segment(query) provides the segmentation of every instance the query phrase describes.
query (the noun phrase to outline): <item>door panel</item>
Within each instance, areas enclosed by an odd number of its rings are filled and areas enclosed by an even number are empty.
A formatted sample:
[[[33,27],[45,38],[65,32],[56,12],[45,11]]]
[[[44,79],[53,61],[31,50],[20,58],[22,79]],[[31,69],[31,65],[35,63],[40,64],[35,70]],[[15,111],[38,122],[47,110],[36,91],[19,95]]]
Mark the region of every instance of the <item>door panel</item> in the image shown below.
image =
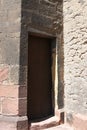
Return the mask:
[[[43,118],[52,114],[53,110],[52,109],[52,94],[51,89],[52,91],[52,86],[51,69],[51,46],[50,39],[37,37],[33,36],[29,36],[29,51],[28,58],[29,56],[28,63],[28,95],[28,115],[29,119],[36,119]]]

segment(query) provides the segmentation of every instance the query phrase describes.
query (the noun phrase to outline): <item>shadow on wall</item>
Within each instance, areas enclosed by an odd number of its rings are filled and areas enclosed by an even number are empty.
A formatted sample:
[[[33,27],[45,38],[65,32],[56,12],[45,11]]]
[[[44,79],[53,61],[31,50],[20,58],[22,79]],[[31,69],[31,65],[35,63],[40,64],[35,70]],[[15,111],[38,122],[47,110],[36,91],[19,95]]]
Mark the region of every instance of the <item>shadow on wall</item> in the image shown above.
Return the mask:
[[[21,10],[21,29],[20,44],[20,71],[19,82],[22,86],[23,85],[27,86],[27,74],[28,60],[28,39],[27,26],[26,22],[28,18],[28,16],[27,18],[25,13],[24,15],[24,10],[23,12],[24,6],[23,8],[24,4],[23,5],[24,1],[26,2],[27,0],[22,0],[22,4],[21,7],[22,5]]]
[[[57,97],[58,109],[63,109],[64,107],[64,46],[63,31],[63,0],[58,0],[58,6],[57,13],[57,17],[56,21],[58,22],[57,31],[57,44],[58,42],[57,47],[57,53],[58,59],[57,57],[58,61],[58,92]]]
[[[36,20],[35,17],[35,13],[39,14],[38,13],[38,7],[39,9],[38,2],[39,1],[43,1],[43,5],[45,0],[22,0],[22,4],[21,27],[21,31],[20,48],[20,75],[19,82],[22,86],[23,85],[27,86],[27,76],[28,58],[28,32],[30,29],[31,28],[41,31],[43,25],[43,30],[48,33],[52,32],[52,36],[53,35],[57,37],[57,43],[58,61],[58,102],[58,109],[60,109],[64,107],[64,52],[63,31],[63,0],[47,0],[54,3],[53,5],[53,7],[56,2],[56,14],[53,14],[53,19],[47,19],[47,23],[44,22],[46,22],[44,18],[44,17],[42,18],[37,16]],[[40,13],[44,13],[43,15],[43,17],[46,13],[48,14],[48,11],[47,13],[44,5],[43,8],[41,10],[42,12]],[[53,11],[51,9],[51,16]],[[51,7],[52,9],[54,8],[52,7]],[[43,19],[44,23],[42,21]],[[33,23],[32,21],[33,19]],[[41,29],[40,27],[41,25]],[[48,10],[49,12],[49,9]],[[54,11],[55,13],[55,10]]]

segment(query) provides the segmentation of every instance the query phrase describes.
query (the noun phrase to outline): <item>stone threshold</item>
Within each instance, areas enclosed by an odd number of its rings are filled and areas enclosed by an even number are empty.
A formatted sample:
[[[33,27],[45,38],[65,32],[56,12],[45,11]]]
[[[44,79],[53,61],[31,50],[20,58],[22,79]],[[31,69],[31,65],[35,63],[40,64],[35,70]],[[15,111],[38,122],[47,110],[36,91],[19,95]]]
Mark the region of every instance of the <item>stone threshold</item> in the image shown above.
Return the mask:
[[[42,130],[48,128],[49,128],[60,125],[60,118],[57,116],[52,116],[54,117],[50,117],[50,118],[43,121],[37,122],[32,122],[30,125],[30,126],[29,130]]]
[[[46,129],[43,130],[73,130],[75,129],[67,125],[63,124],[64,125],[61,125],[54,127]]]

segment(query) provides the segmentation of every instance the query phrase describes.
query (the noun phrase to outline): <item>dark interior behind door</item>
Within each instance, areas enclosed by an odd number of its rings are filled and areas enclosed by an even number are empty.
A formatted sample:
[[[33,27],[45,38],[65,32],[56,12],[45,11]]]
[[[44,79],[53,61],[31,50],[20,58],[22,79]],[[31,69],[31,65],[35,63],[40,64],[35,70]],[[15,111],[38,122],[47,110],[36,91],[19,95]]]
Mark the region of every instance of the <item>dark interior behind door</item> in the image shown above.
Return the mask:
[[[51,40],[47,38],[43,38],[35,36],[29,36],[29,51],[28,58],[29,56],[28,63],[28,116],[30,120],[38,119],[46,117],[53,114],[52,101],[52,84],[51,67]]]

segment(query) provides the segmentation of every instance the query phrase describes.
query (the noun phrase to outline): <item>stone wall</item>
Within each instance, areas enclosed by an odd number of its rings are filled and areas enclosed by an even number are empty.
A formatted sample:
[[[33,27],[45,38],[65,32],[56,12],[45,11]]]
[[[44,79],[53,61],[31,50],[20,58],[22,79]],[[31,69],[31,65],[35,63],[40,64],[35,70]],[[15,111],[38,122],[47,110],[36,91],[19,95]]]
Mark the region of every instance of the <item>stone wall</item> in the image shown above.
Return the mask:
[[[29,32],[37,34],[48,37],[50,36],[53,37],[57,37],[57,43],[59,43],[59,47],[60,51],[59,50],[59,55],[61,55],[61,49],[62,29],[62,1],[60,0],[8,0],[0,0],[0,126],[1,130],[6,130],[4,129],[11,130],[26,130],[28,129],[27,118],[27,74],[28,54],[28,38]],[[62,79],[62,77],[59,83],[60,85],[61,83],[60,88],[63,84]],[[57,92],[56,99],[56,104],[58,101],[58,96],[57,98],[58,93]],[[59,59],[60,68],[62,68],[61,65],[62,62]],[[59,70],[59,77],[61,77],[61,73]],[[61,89],[60,90],[60,95],[62,94],[63,96]]]
[[[63,14],[64,16],[64,74],[65,92],[65,105],[66,111],[72,113],[72,112],[77,113],[81,113],[87,115],[87,10],[87,1],[85,0],[64,0]]]
[[[61,5],[62,2],[57,0],[28,0],[30,1],[26,0],[22,0],[22,25],[23,25],[28,29],[26,30],[31,31],[31,28],[35,30],[36,29],[38,31],[42,31],[44,34],[44,32],[55,36],[56,35],[58,31],[60,31],[61,14],[61,7],[62,3]]]
[[[21,0],[0,0],[0,129],[3,130],[7,129],[10,130],[22,129],[21,130],[26,126],[22,126],[20,129],[20,123],[25,121],[26,123],[24,124],[27,124],[27,120],[26,115],[27,111],[26,106],[27,106],[26,101],[27,101],[26,96],[26,86],[25,82],[21,82],[20,69],[21,68],[22,68],[20,65],[20,41],[21,23]],[[25,71],[21,71],[22,77],[24,73],[26,73]],[[25,69],[21,69],[23,70]],[[18,129],[17,127],[18,125]]]
[[[21,26],[20,28],[21,14],[21,4],[20,6],[21,1],[20,0],[14,1],[16,0],[7,0],[9,1],[5,0],[6,1],[0,0],[0,69],[5,68],[9,69],[8,71],[9,75],[7,80],[3,80],[4,84],[18,84],[18,78],[15,77],[18,77],[18,73],[17,75],[16,73],[14,78],[13,71],[13,67],[16,71],[18,69],[19,61],[20,56],[19,58],[20,41],[20,32]],[[3,82],[1,81],[0,81],[1,83]],[[4,68],[3,66],[4,64]],[[10,69],[9,67],[10,65]]]

